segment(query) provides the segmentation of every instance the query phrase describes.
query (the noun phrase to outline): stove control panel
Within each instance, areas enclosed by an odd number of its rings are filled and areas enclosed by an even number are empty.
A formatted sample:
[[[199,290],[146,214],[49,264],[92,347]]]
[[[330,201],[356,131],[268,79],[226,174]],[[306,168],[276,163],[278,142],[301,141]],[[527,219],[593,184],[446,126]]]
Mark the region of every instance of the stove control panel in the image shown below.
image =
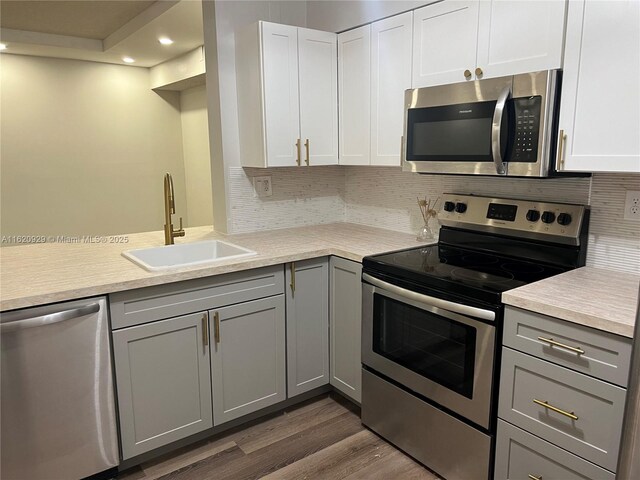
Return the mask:
[[[561,243],[578,245],[583,223],[588,217],[588,208],[582,205],[554,203],[515,199],[506,199],[456,194],[445,194],[442,208],[438,215],[441,224],[470,230],[485,231],[527,238],[532,238]]]

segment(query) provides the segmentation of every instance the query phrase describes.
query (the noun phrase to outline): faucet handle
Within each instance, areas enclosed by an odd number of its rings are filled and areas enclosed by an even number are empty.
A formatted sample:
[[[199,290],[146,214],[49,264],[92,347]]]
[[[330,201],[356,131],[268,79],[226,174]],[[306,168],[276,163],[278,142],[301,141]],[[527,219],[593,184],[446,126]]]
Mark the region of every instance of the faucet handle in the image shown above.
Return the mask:
[[[174,235],[182,237],[185,236],[185,232],[183,228],[183,220],[181,216],[179,219],[179,229],[174,232]]]

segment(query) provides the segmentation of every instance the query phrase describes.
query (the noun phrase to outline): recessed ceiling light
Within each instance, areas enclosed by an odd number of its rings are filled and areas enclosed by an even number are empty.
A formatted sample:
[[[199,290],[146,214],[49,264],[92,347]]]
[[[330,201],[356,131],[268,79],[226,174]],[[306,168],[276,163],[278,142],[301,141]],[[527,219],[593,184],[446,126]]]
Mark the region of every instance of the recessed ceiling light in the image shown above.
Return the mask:
[[[129,57],[122,57],[122,60],[126,63],[133,63],[136,61],[133,58]]]
[[[0,43],[0,51],[3,50],[7,49],[7,45],[3,43]]]
[[[157,40],[163,45],[170,45],[174,43],[175,42],[171,39],[167,37],[161,37]]]

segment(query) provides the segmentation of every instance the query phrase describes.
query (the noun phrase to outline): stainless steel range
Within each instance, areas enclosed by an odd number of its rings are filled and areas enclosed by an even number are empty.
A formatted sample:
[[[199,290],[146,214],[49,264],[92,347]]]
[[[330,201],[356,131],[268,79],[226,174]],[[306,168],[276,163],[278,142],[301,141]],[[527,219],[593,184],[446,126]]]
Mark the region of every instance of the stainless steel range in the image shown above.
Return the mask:
[[[442,225],[439,244],[364,258],[363,263],[363,324],[362,353],[363,369],[362,422],[446,479],[489,478],[492,470],[496,420],[497,392],[503,312],[501,292],[585,265],[589,211],[585,206],[446,194],[439,217]]]

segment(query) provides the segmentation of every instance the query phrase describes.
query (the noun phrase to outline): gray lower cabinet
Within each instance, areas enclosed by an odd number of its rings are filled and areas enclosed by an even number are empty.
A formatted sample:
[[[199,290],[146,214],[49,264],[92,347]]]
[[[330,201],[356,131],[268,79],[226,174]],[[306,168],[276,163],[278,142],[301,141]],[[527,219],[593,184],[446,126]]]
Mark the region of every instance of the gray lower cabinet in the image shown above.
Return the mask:
[[[499,417],[609,470],[614,471],[617,463],[626,394],[625,389],[508,348],[503,348],[502,369],[500,384]]]
[[[238,304],[209,311],[210,322],[211,372],[213,395],[214,424],[218,425],[277,403],[286,399],[285,310],[284,294]]]
[[[212,427],[212,406],[209,349],[206,335],[207,313],[201,312],[118,330],[113,332],[113,345],[123,459],[127,459]]]
[[[329,266],[330,274],[330,353],[330,382],[332,386],[358,403],[361,403],[361,336],[362,314],[362,285],[361,281],[362,267],[360,263],[337,257],[331,257]]]
[[[287,264],[285,275],[286,284],[287,344],[287,380],[288,396],[292,397],[329,383],[329,290],[328,258],[320,258]]]
[[[496,454],[495,478],[503,480],[516,480],[531,479],[554,480],[614,480],[614,474],[533,435],[502,420],[498,420]]]

